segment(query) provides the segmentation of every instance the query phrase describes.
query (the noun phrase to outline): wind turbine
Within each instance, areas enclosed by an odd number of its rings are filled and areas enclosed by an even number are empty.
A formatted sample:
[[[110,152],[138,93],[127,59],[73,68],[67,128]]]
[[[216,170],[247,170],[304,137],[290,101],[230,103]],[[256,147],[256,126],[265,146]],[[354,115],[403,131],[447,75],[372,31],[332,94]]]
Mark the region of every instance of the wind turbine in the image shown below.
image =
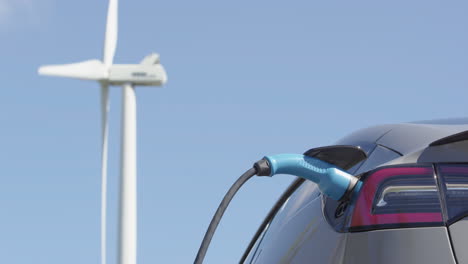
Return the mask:
[[[136,101],[135,86],[161,86],[167,82],[167,75],[159,60],[159,55],[154,53],[147,56],[138,64],[112,64],[117,45],[118,27],[118,0],[109,0],[103,57],[102,61],[96,59],[72,64],[43,66],[39,68],[39,74],[45,75],[97,81],[101,87],[102,135],[102,153],[101,228],[101,263],[106,264],[106,236],[107,156],[108,134],[109,92],[109,86],[122,86],[122,105],[121,172],[121,178],[119,228],[119,263],[124,264],[135,264],[137,257],[137,199],[136,146]]]

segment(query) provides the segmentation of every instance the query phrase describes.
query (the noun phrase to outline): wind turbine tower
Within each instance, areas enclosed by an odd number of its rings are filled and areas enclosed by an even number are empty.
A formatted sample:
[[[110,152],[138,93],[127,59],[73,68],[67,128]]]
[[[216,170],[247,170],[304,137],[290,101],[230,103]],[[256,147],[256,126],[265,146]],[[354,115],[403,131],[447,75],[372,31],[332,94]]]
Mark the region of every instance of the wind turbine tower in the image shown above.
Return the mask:
[[[136,123],[137,119],[135,86],[163,86],[167,80],[166,72],[160,63],[158,54],[151,54],[144,58],[140,64],[112,64],[117,45],[118,25],[118,0],[110,0],[109,4],[104,45],[104,52],[102,61],[96,59],[72,64],[43,66],[39,68],[39,74],[46,75],[96,81],[100,84],[101,90],[102,133],[102,154],[101,227],[101,263],[106,264],[106,236],[107,156],[108,134],[109,92],[109,86],[122,86],[121,167],[121,178],[119,228],[119,264],[136,264],[137,256],[137,177],[136,166],[137,162],[136,137]]]

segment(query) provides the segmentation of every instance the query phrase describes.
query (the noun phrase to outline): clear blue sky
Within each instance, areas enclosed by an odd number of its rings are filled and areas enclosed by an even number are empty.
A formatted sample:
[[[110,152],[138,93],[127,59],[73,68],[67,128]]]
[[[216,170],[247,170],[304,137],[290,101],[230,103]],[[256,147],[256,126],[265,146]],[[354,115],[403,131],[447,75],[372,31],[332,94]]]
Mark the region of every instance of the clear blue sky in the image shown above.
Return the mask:
[[[190,1],[120,0],[120,36],[115,63],[135,63],[151,52],[159,52],[170,79],[165,88],[138,88],[138,135],[139,263],[191,263],[210,220],[223,195],[240,174],[264,155],[287,152],[301,153],[310,148],[330,144],[354,130],[376,124],[437,118],[466,116],[468,111],[468,3],[464,1],[253,1],[241,0],[228,2],[211,0]],[[99,263],[100,185],[100,130],[99,91],[97,83],[40,77],[35,73],[40,64],[65,63],[101,57],[107,1],[9,0],[0,0],[0,62],[2,89],[0,100],[0,263]],[[228,210],[208,252],[206,263],[236,263],[265,215],[292,177],[284,176],[274,179],[261,178],[252,180],[240,192]],[[116,228],[119,152],[120,88],[111,90],[111,127],[109,173],[109,263],[116,263]]]

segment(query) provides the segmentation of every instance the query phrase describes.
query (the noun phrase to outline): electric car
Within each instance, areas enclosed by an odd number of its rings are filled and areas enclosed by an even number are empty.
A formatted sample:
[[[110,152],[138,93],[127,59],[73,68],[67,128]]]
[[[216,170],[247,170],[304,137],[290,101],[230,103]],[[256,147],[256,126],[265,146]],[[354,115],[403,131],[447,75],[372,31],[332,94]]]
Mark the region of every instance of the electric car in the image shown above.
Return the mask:
[[[361,189],[351,197],[336,201],[321,194],[315,183],[299,178],[292,183],[278,200],[257,231],[240,260],[240,263],[257,264],[289,263],[392,264],[439,264],[468,263],[468,118],[376,126],[358,131],[340,140],[333,146],[311,149],[304,154],[337,166],[358,177],[362,183]]]

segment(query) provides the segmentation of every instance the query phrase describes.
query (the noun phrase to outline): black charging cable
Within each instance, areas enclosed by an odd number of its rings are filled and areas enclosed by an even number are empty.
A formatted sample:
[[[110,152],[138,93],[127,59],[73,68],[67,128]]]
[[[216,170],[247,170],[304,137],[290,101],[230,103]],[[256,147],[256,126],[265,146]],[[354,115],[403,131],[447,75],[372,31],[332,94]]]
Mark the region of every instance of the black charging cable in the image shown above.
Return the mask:
[[[231,187],[224,197],[217,210],[210,223],[197,254],[194,264],[202,264],[211,241],[213,236],[220,221],[225,211],[232,199],[240,188],[246,182],[251,178],[256,175],[257,171],[255,168],[251,168],[242,175]]]

